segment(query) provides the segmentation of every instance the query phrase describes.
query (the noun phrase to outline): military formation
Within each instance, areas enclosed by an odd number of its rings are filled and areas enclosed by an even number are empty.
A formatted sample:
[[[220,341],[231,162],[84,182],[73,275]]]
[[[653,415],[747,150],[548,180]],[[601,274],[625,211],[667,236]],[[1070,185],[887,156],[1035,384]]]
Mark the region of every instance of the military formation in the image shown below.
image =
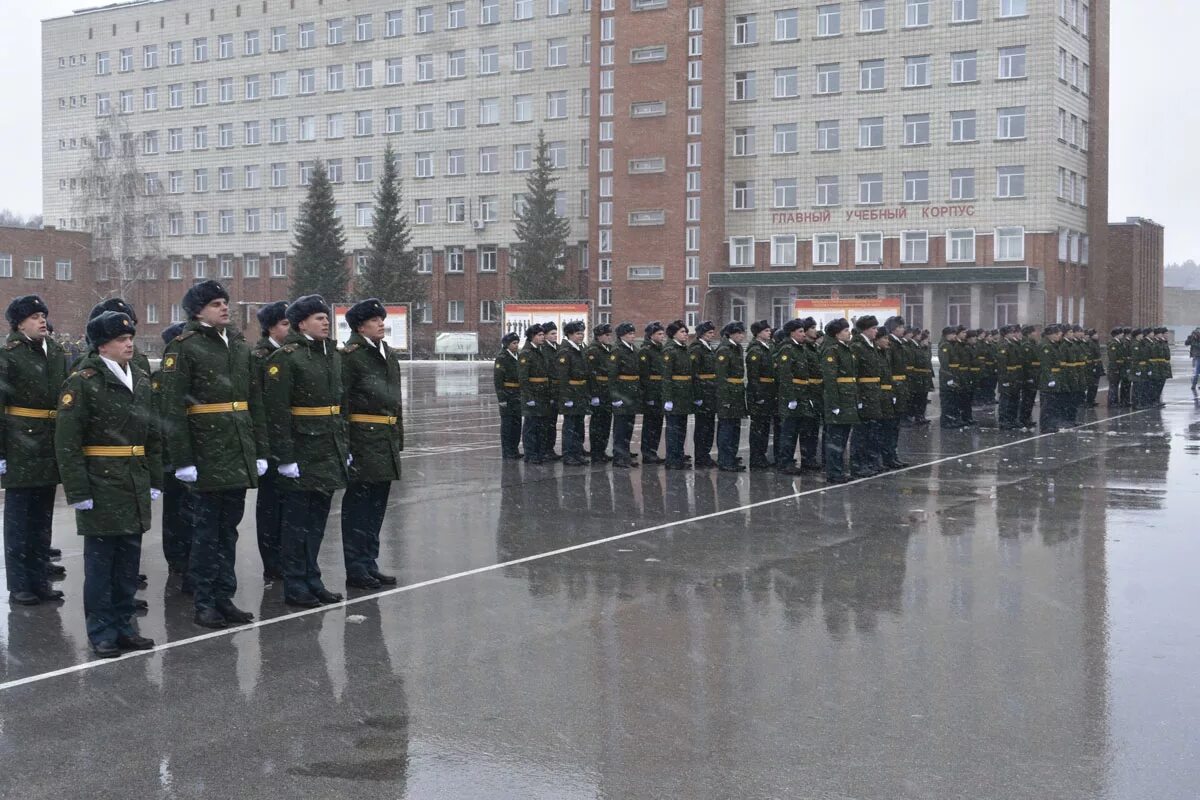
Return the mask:
[[[50,543],[55,493],[60,482],[84,543],[84,608],[89,641],[96,656],[107,658],[155,646],[138,632],[135,614],[147,604],[135,596],[146,580],[140,572],[142,534],[151,528],[155,502],[162,500],[163,550],[170,574],[179,576],[181,591],[193,597],[195,624],[212,630],[250,622],[254,615],[234,605],[236,547],[248,489],[258,489],[255,519],[265,582],[282,581],[284,602],[307,609],[344,599],[324,584],[317,560],[335,491],[342,490],[341,525],[347,586],[371,590],[397,581],[378,569],[379,539],[392,482],[399,478],[403,441],[400,362],[385,340],[386,308],[375,298],[357,303],[345,313],[352,335],[340,349],[332,338],[332,310],[319,295],[266,305],[257,314],[263,336],[253,347],[230,322],[229,294],[219,282],[209,280],[192,285],[181,302],[189,321],[163,330],[164,352],[157,372],[133,344],[138,322],[133,308],[116,297],[94,307],[87,325],[87,352],[68,370],[67,354],[49,335],[49,307],[35,295],[12,300],[6,314],[12,331],[0,355],[0,476],[6,491],[4,529],[7,580],[11,603],[31,606],[65,599],[50,581],[65,574]]]
[[[582,320],[563,324],[564,343],[558,343],[556,323],[530,325],[523,337],[507,334],[495,362],[495,389],[500,409],[502,457],[539,465],[560,460],[568,466],[609,463],[622,468],[661,464],[667,469],[771,470],[788,476],[822,472],[829,483],[840,483],[907,466],[899,454],[900,428],[926,426],[929,396],[935,387],[930,332],[909,327],[899,315],[882,322],[869,314],[853,321],[834,319],[822,327],[812,318],[791,320],[775,331],[765,319],[748,326],[733,321],[718,331],[713,322],[701,322],[692,333],[682,321],[649,323],[639,344],[633,323],[597,326],[587,347]],[[1085,410],[1096,406],[1101,378],[1107,376],[1109,408],[1145,409],[1158,404],[1171,368],[1167,329],[1112,329],[1105,356],[1097,332],[1077,325],[1054,324],[1043,327],[1012,325],[988,331],[956,326],[944,327],[937,351],[942,428],[960,430],[976,425],[975,413],[995,413],[998,430],[1053,432],[1080,424]],[[748,418],[748,466],[739,454],[742,424]],[[640,453],[631,454],[630,444],[637,416],[641,418]],[[558,416],[562,416],[562,454],[554,451]],[[685,454],[690,417],[692,421],[692,455]],[[665,423],[665,457],[659,457]],[[606,454],[612,430],[612,457]]]

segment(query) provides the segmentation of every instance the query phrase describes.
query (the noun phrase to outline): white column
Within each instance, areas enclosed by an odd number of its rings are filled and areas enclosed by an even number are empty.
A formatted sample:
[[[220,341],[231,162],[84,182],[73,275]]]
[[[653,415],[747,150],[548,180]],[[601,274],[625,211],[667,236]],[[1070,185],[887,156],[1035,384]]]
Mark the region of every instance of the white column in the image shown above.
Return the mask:
[[[985,327],[982,322],[982,284],[975,283],[970,285],[970,309],[971,327],[976,328],[980,328]]]
[[[931,331],[940,330],[945,324],[945,317],[944,312],[939,316],[935,316],[935,310],[934,305],[935,299],[934,284],[926,284],[922,286],[923,304],[923,310],[924,322],[923,327]]]

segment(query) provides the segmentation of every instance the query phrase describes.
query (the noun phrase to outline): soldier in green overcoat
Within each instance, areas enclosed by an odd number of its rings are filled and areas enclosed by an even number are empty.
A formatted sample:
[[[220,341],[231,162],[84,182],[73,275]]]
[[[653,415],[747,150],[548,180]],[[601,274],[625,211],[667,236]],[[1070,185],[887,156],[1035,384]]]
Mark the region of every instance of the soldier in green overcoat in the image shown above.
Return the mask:
[[[161,368],[151,373],[152,400],[159,427],[163,463],[162,546],[169,575],[186,575],[190,558],[192,526],[189,502],[190,493],[185,484],[174,477],[174,469],[166,449],[166,442],[170,437],[162,414],[164,390]],[[166,347],[184,331],[184,323],[177,323],[164,329],[160,334]],[[191,593],[191,587],[184,578],[184,588]]]
[[[1037,397],[1040,380],[1040,359],[1041,329],[1033,324],[1022,327],[1021,344],[1024,368],[1023,373],[1024,383],[1021,394],[1019,419],[1021,427],[1031,431],[1034,427],[1033,412]]]
[[[120,297],[108,298],[93,306],[89,313],[89,321],[105,311],[112,311],[118,313],[123,313],[130,317],[132,324],[136,327],[139,323],[139,319],[135,309],[132,305]],[[148,358],[135,344],[133,358],[131,362],[134,367],[140,369],[148,375],[153,372]],[[94,355],[96,351],[92,348],[86,355]]]
[[[800,475],[802,470],[797,466],[795,454],[802,419],[815,417],[815,411],[809,391],[810,381],[810,368],[805,349],[805,335],[804,320],[794,318],[783,325],[784,338],[774,353],[775,382],[780,430],[776,446],[776,470],[783,475]]]
[[[823,331],[812,316],[801,319],[801,327],[803,334],[800,344],[805,360],[808,380],[807,391],[812,413],[804,415],[800,420],[798,448],[800,452],[800,471],[805,472],[821,472],[821,456],[820,441],[823,411],[823,378],[820,353],[822,346]]]
[[[566,340],[555,351],[553,391],[558,400],[558,407],[563,417],[562,454],[564,465],[580,466],[588,464],[583,455],[584,421],[591,408],[593,383],[590,368],[582,344],[586,325],[581,320],[564,323],[563,332]]]
[[[695,419],[693,430],[694,469],[712,468],[718,465],[711,455],[712,447],[715,442],[717,402],[716,350],[719,335],[714,323],[710,321],[698,323],[695,339],[689,347],[693,377],[693,400]]]
[[[542,464],[545,450],[543,439],[547,427],[546,418],[556,415],[555,406],[554,362],[548,361],[541,347],[546,340],[542,325],[534,324],[527,328],[525,334],[526,342],[519,352],[518,361],[518,380],[520,384],[520,398],[522,407],[524,458],[527,463]]]
[[[1013,430],[1020,427],[1020,402],[1025,366],[1024,362],[1025,352],[1021,345],[1019,337],[1020,325],[1009,325],[1001,328],[1002,339],[997,348],[996,361],[999,395],[998,418],[998,429],[1003,430]]]
[[[743,347],[746,331],[744,324],[736,321],[727,324],[721,331],[722,341],[716,352],[717,398],[717,409],[718,423],[716,439],[718,455],[718,469],[728,472],[741,472],[745,470],[737,455],[740,444],[741,421],[747,416],[745,385],[746,372]]]
[[[331,310],[320,295],[306,295],[290,303],[286,313],[291,330],[282,347],[271,355],[266,368],[264,399],[270,431],[270,451],[277,463],[284,508],[282,552],[284,572],[284,600],[286,604],[309,608],[341,601],[343,596],[325,588],[317,561],[334,492],[346,487],[351,457],[345,419],[341,412],[347,401],[341,371],[341,354],[330,338]]]
[[[883,466],[889,469],[900,469],[909,465],[898,456],[900,422],[910,405],[909,397],[911,366],[904,338],[906,321],[898,315],[887,319],[882,329],[885,333],[885,338],[876,337],[876,347],[883,355],[885,369],[881,377],[882,385],[891,385],[891,404],[885,401],[883,409],[881,446]]]
[[[117,657],[125,651],[151,649],[155,642],[139,635],[134,617],[142,534],[152,527],[151,502],[160,496],[162,467],[159,436],[155,422],[149,375],[132,366],[135,328],[128,315],[105,311],[87,323],[88,342],[96,354],[83,358],[65,383],[58,401],[55,448],[67,503],[75,510],[77,532],[84,537],[84,607],[89,641],[97,657]]]
[[[268,449],[268,469],[260,478],[256,498],[256,530],[258,547],[263,566],[264,581],[283,580],[282,545],[283,500],[279,487],[278,463],[270,458]],[[285,341],[290,331],[290,323],[286,317],[287,301],[277,301],[260,308],[257,313],[261,337],[252,350],[251,397],[261,397],[269,358]]]
[[[342,375],[346,398],[341,412],[347,418],[351,459],[348,484],[341,505],[341,529],[347,585],[356,588],[373,589],[398,582],[394,576],[380,571],[378,563],[381,532],[392,482],[401,478],[401,453],[404,448],[401,371],[397,354],[385,340],[387,310],[379,299],[372,298],[355,303],[346,313],[346,320],[352,332],[342,350]]]
[[[557,392],[557,385],[552,379],[549,384],[551,413],[539,418],[542,426],[541,441],[543,452],[539,454],[542,459],[552,461],[560,460],[563,456],[555,451],[555,446],[558,430],[557,422],[562,410]],[[553,320],[542,324],[544,337],[539,347],[546,365],[553,371],[553,366],[556,362],[558,348],[565,346],[559,342],[558,326]]]
[[[695,409],[693,387],[692,357],[688,350],[687,343],[689,330],[682,320],[675,320],[666,327],[666,334],[669,341],[664,346],[660,368],[662,384],[663,410],[666,416],[667,437],[666,470],[685,469],[684,449],[687,431],[687,418]]]
[[[615,330],[616,342],[608,358],[608,380],[613,417],[613,463],[615,467],[628,468],[639,466],[635,456],[629,451],[636,417],[642,410],[641,365],[638,350],[634,345],[637,328],[630,322],[621,322]]]
[[[595,327],[592,332],[594,342],[583,351],[589,368],[590,408],[590,419],[588,427],[589,448],[593,464],[609,463],[612,459],[607,453],[612,424],[612,411],[608,371],[609,357],[612,353],[613,327],[606,323]]]
[[[1128,344],[1126,340],[1126,329],[1122,327],[1114,327],[1110,333],[1110,339],[1106,346],[1107,356],[1106,370],[1108,383],[1107,404],[1110,409],[1123,405],[1123,398],[1128,392],[1127,388],[1129,375],[1128,363]]]
[[[254,615],[235,606],[232,601],[237,585],[235,564],[238,527],[243,515],[246,489],[257,487],[258,479],[267,469],[266,425],[261,401],[252,396],[252,362],[249,347],[241,333],[230,323],[229,293],[219,282],[209,280],[193,285],[181,301],[189,320],[181,334],[167,346],[160,366],[163,383],[162,411],[168,451],[178,479],[189,486],[193,527],[188,579],[194,591],[195,624],[216,629],[252,620]]]
[[[832,484],[849,482],[845,462],[848,441],[858,422],[859,397],[857,380],[859,371],[858,357],[850,345],[851,334],[849,322],[842,317],[831,321],[825,325],[826,343],[821,351],[824,415],[824,456],[827,481]]]
[[[850,442],[851,477],[855,478],[868,477],[882,471],[881,443],[882,433],[882,395],[881,380],[887,367],[883,355],[876,349],[874,342],[878,321],[876,317],[868,314],[856,319],[851,342],[851,346],[858,357],[858,400],[859,423]]]
[[[52,588],[50,552],[54,500],[59,477],[54,441],[57,396],[67,373],[66,353],[49,335],[47,325],[48,308],[38,295],[15,297],[5,312],[12,331],[0,353],[0,466],[5,497],[4,508],[4,539],[6,576],[11,604],[31,605],[62,599],[63,593]]]
[[[751,471],[770,469],[774,464],[774,455],[769,455],[773,429],[777,450],[779,434],[779,420],[777,406],[777,387],[773,364],[772,331],[768,320],[752,322],[750,329],[752,340],[746,349],[746,399],[750,419],[749,442],[749,467]]]
[[[658,320],[645,325],[643,341],[638,352],[638,363],[640,379],[642,422],[640,454],[642,463],[647,465],[664,463],[664,459],[658,455],[664,419],[662,404],[663,400],[661,366],[663,347],[666,340],[665,328]]]
[[[1070,357],[1063,344],[1064,326],[1052,323],[1044,328],[1038,354],[1039,370],[1040,375],[1038,388],[1041,394],[1041,405],[1039,417],[1039,429],[1041,433],[1053,433],[1058,431],[1065,418],[1069,405],[1065,398],[1071,390],[1066,364],[1070,363]]]
[[[501,342],[501,351],[497,354],[494,364],[493,379],[500,416],[500,432],[502,457],[507,460],[520,460],[521,414],[519,364],[518,352],[520,344],[519,334],[509,332],[503,336]]]

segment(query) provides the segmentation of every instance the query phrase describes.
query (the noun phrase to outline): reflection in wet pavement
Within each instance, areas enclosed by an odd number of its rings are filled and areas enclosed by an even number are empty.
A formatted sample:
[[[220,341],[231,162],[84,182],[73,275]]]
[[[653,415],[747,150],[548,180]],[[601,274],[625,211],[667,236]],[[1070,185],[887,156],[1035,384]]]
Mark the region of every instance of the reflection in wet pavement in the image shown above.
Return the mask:
[[[961,433],[905,429],[902,440],[909,461],[938,463],[839,488],[771,475],[529,467],[500,460],[487,365],[408,366],[405,478],[393,492],[382,560],[407,586],[481,568],[495,568],[310,614],[289,616],[277,586],[263,586],[251,525],[241,526],[238,603],[275,623],[200,639],[176,580],[165,577],[157,531],[146,537],[144,567],[151,577],[144,633],[179,647],[42,679],[38,676],[88,661],[81,606],[81,547],[60,508],[56,539],[69,571],[61,609],[4,607],[0,622],[0,796],[180,797],[613,798],[1192,798],[1200,779],[1193,722],[1199,715],[1200,624],[1195,620],[1200,494],[1195,491],[1200,430],[1186,385],[1172,386],[1172,405],[1061,435],[1017,441],[989,429]],[[335,512],[321,567],[336,587],[342,575]]]

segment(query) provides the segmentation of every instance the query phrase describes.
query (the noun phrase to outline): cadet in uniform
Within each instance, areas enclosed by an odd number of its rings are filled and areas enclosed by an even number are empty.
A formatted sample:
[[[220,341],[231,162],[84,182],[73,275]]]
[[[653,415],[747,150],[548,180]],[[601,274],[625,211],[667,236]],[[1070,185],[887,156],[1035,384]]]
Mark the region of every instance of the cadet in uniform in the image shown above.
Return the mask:
[[[881,384],[883,373],[887,368],[885,360],[873,344],[878,323],[877,317],[868,314],[856,320],[851,342],[851,347],[858,356],[858,410],[859,422],[850,441],[851,478],[869,477],[882,471],[882,461],[880,447],[882,428],[882,391]]]
[[[824,457],[827,481],[833,484],[849,482],[845,462],[847,443],[858,421],[859,396],[857,381],[859,368],[857,355],[850,347],[850,323],[844,319],[836,319],[824,326],[828,342],[821,351],[824,401]]]
[[[630,468],[639,465],[630,451],[630,447],[636,416],[641,410],[641,379],[639,355],[634,345],[636,337],[636,327],[628,322],[623,322],[616,327],[617,341],[608,359],[608,373],[613,420],[613,463],[615,467]]]
[[[685,469],[684,449],[687,433],[687,419],[694,409],[692,367],[691,356],[687,349],[688,328],[680,319],[666,326],[666,335],[670,341],[664,347],[660,369],[662,380],[663,409],[666,415],[667,450],[665,462],[666,469]]]
[[[151,649],[155,642],[139,635],[134,617],[142,534],[152,527],[151,502],[160,496],[162,466],[148,374],[131,366],[135,328],[128,315],[104,311],[87,323],[87,338],[95,354],[85,357],[66,381],[58,402],[55,447],[67,503],[75,510],[77,532],[84,537],[84,607],[89,641],[96,656],[114,658],[126,651]]]
[[[581,466],[588,463],[583,454],[584,420],[589,410],[592,397],[590,371],[582,346],[585,325],[581,320],[565,323],[563,330],[567,340],[556,349],[555,362],[556,381],[553,391],[563,418],[562,453],[564,465]]]
[[[544,451],[543,437],[547,428],[545,417],[553,418],[554,410],[552,378],[554,362],[547,362],[542,347],[545,341],[545,335],[541,325],[535,324],[525,330],[526,342],[518,355],[518,380],[520,384],[520,396],[522,405],[524,458],[527,463],[542,464]]]
[[[105,311],[112,311],[118,313],[123,313],[130,317],[131,322],[135,327],[140,323],[134,307],[121,298],[113,297],[104,300],[94,306],[89,313],[89,321],[95,318]],[[134,355],[131,362],[134,367],[142,370],[148,377],[152,371],[148,358],[135,344]]]
[[[351,457],[342,406],[346,403],[341,371],[341,355],[330,340],[330,308],[318,294],[299,297],[286,308],[291,331],[281,347],[268,359],[263,399],[269,421],[271,454],[277,462],[284,508],[282,552],[284,571],[284,603],[307,608],[342,601],[342,595],[328,590],[322,581],[318,558],[334,491],[346,488]]]
[[[1161,326],[1154,329],[1151,338],[1153,353],[1151,364],[1153,377],[1152,400],[1155,405],[1162,405],[1162,395],[1166,383],[1172,376],[1170,349],[1167,328]]]
[[[57,397],[67,373],[66,353],[47,333],[48,306],[37,295],[26,295],[12,300],[5,314],[12,330],[0,355],[0,407],[4,415],[0,425],[0,475],[5,492],[4,513],[4,552],[10,603],[29,606],[63,599],[63,593],[50,587],[50,551],[54,502],[59,476],[54,437]]]
[[[908,407],[909,367],[903,336],[905,332],[904,318],[898,316],[887,319],[882,329],[886,334],[885,338],[876,337],[876,348],[883,356],[885,369],[881,379],[881,386],[884,390],[881,427],[882,434],[881,453],[883,466],[890,469],[900,469],[910,465],[899,458],[898,453],[900,418]],[[887,385],[891,387],[891,397],[889,402]]]
[[[799,475],[802,471],[796,462],[796,448],[803,418],[816,416],[809,391],[810,377],[810,366],[804,347],[805,334],[804,321],[800,319],[791,319],[781,328],[785,336],[774,357],[777,392],[777,411],[780,421],[780,432],[776,440],[776,469],[782,475]]]
[[[1105,372],[1103,364],[1102,353],[1098,332],[1094,329],[1089,329],[1086,333],[1085,342],[1087,346],[1088,364],[1087,373],[1088,377],[1087,394],[1085,398],[1085,407],[1094,407],[1098,406],[1097,399],[1100,378],[1104,376]]]
[[[1062,341],[1064,331],[1063,326],[1052,324],[1045,327],[1039,349],[1039,366],[1040,372],[1039,387],[1042,397],[1039,419],[1039,428],[1041,433],[1053,433],[1058,431],[1060,425],[1064,420],[1067,409],[1066,397],[1071,390],[1070,384],[1065,377],[1064,362],[1069,363],[1069,357],[1065,354]]]
[[[500,415],[500,433],[503,459],[514,460],[520,459],[521,415],[519,364],[518,352],[520,345],[520,337],[515,333],[508,333],[502,336],[500,353],[495,358],[494,383]]]
[[[264,581],[283,580],[282,554],[282,497],[279,490],[278,464],[268,457],[268,469],[259,479],[256,501],[256,530],[258,547],[263,566]],[[286,317],[287,302],[279,301],[267,305],[258,310],[257,316],[262,336],[251,352],[252,358],[252,397],[262,398],[266,364],[271,354],[281,347],[290,330],[290,324]]]
[[[819,340],[821,332],[813,316],[801,319],[801,329],[804,335],[800,343],[807,369],[808,384],[806,393],[812,410],[812,414],[801,416],[799,430],[799,447],[801,455],[799,468],[803,472],[820,472],[820,439],[823,399],[823,380],[820,353],[821,346]]]
[[[642,409],[642,427],[640,453],[643,465],[660,464],[665,461],[658,454],[663,427],[661,362],[664,343],[667,337],[662,322],[654,321],[645,326],[644,339],[638,355]]]
[[[696,417],[693,432],[694,469],[702,469],[717,466],[710,454],[715,440],[715,423],[717,407],[717,385],[715,343],[719,335],[712,321],[703,321],[697,327],[696,338],[689,348],[694,383],[693,388],[693,402]]]
[[[880,384],[880,405],[879,436],[877,458],[877,470],[881,470],[907,468],[908,464],[899,460],[897,452],[899,427],[896,416],[897,412],[896,383],[891,383],[894,379],[889,354],[893,342],[885,327],[876,327],[874,335],[874,344],[881,367]]]
[[[189,320],[183,332],[167,347],[162,362],[164,426],[170,437],[167,448],[175,468],[175,477],[189,486],[193,528],[188,580],[194,591],[195,623],[204,627],[222,629],[229,623],[245,623],[254,617],[231,602],[237,587],[235,564],[238,527],[243,515],[246,489],[256,487],[268,464],[262,403],[251,397],[252,362],[245,338],[230,325],[229,294],[221,284],[209,279],[191,287],[181,301]]]
[[[746,332],[743,322],[730,322],[721,331],[723,341],[717,352],[717,400],[718,428],[717,433],[718,469],[728,472],[743,472],[746,468],[739,463],[738,453],[742,419],[747,416],[745,383],[746,367],[742,345]]]
[[[948,326],[942,330],[942,338],[939,344],[939,389],[941,401],[941,428],[946,429],[958,428],[964,423],[961,414],[959,395],[961,394],[963,381],[961,376],[963,368],[962,360],[963,356],[958,338],[959,332],[956,327]]]
[[[913,363],[914,385],[910,387],[912,403],[912,419],[916,426],[927,426],[931,423],[927,417],[929,394],[934,388],[933,380],[931,336],[929,330],[923,330],[918,334],[911,335],[911,339],[914,346],[914,359]]]
[[[1033,412],[1040,383],[1040,357],[1041,331],[1037,326],[1027,325],[1022,328],[1021,348],[1024,367],[1023,373],[1024,383],[1021,393],[1019,423],[1023,429],[1030,430],[1034,429]]]
[[[174,477],[174,468],[164,447],[162,451],[163,472],[162,543],[164,556],[168,567],[168,574],[186,576],[190,559],[193,523],[191,516],[187,486]],[[167,423],[162,414],[164,392],[161,368],[151,374],[152,399],[156,418],[160,426],[160,443],[165,444],[169,437]],[[184,330],[184,323],[177,323],[164,329],[161,334],[164,346],[169,346]],[[183,587],[186,593],[192,593],[192,588],[185,576]]]
[[[1128,365],[1128,347],[1125,338],[1125,328],[1117,327],[1111,330],[1110,339],[1107,345],[1107,369],[1108,391],[1107,404],[1110,409],[1122,405],[1122,398],[1127,392],[1126,388],[1129,374]]]
[[[341,530],[347,585],[354,588],[373,589],[397,583],[396,577],[381,572],[378,565],[380,535],[392,482],[401,478],[400,454],[404,448],[404,431],[400,366],[397,356],[385,341],[387,310],[378,298],[370,298],[355,304],[346,313],[346,321],[352,332],[342,350],[342,374],[345,397],[343,415],[347,418],[350,455],[348,482],[341,506]]]
[[[1025,371],[1024,352],[1018,337],[1020,325],[1009,325],[1001,328],[1002,340],[997,350],[996,363],[999,385],[998,427],[1001,430],[1013,430],[1020,427],[1020,403]]]
[[[558,425],[558,416],[562,413],[561,400],[557,395],[557,384],[550,380],[550,414],[539,417],[543,428],[541,438],[543,450],[538,456],[545,460],[554,461],[564,457],[555,451]],[[552,369],[556,361],[556,355],[560,346],[558,340],[558,327],[555,322],[551,321],[541,324],[545,337],[540,347],[546,365]]]
[[[606,463],[612,460],[607,454],[612,425],[612,413],[608,371],[609,357],[612,351],[613,330],[611,325],[603,324],[593,329],[593,342],[584,352],[589,368],[591,414],[588,429],[592,464]]]
[[[745,384],[746,398],[750,419],[749,442],[749,466],[751,470],[769,469],[774,463],[774,458],[768,456],[773,427],[777,447],[779,432],[779,418],[777,412],[777,385],[773,367],[772,330],[767,319],[751,323],[750,330],[753,340],[747,348]]]

